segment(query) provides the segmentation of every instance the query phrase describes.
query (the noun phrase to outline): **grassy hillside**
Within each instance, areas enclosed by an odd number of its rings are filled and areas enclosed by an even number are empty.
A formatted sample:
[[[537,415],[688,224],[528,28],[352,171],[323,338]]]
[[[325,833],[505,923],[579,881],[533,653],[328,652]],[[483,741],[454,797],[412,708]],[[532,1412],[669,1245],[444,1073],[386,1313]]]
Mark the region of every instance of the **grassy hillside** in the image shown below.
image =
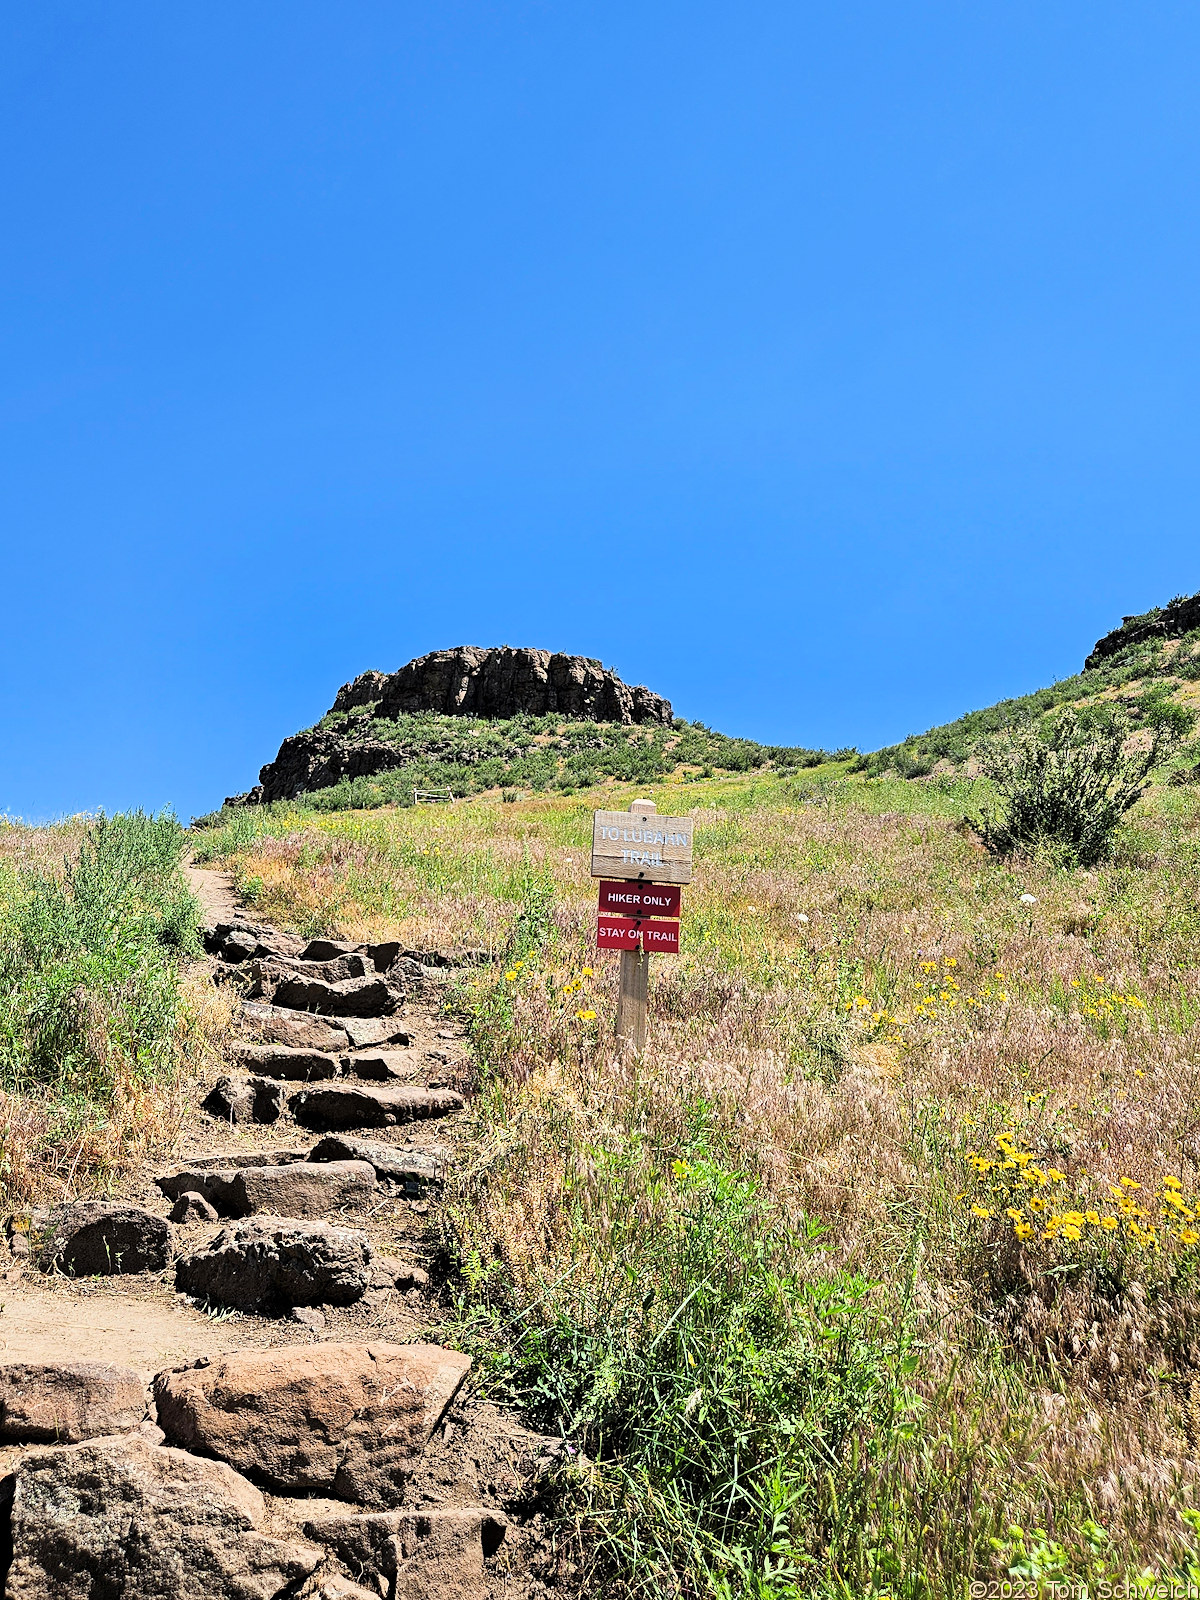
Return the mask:
[[[764,769],[785,772],[821,764],[830,757],[823,751],[764,745],[714,732],[701,724],[678,720],[670,727],[570,721],[556,716],[487,719],[422,712],[385,720],[373,716],[367,706],[347,712],[330,712],[313,729],[335,735],[348,746],[384,746],[394,755],[395,767],[318,788],[305,798],[311,809],[330,810],[413,804],[413,789],[448,789],[458,798],[504,787],[513,791],[570,793],[605,781],[652,782],[673,774],[683,778]],[[838,757],[850,758],[855,752],[846,749]]]
[[[1178,637],[1139,637],[1142,627],[1163,611],[1129,619],[1125,627],[1111,635],[1112,652],[1081,673],[1027,695],[1006,700],[856,759],[855,769],[875,776],[888,771],[904,777],[923,777],[941,765],[955,767],[968,763],[984,740],[997,733],[1041,718],[1067,704],[1100,719],[1118,714],[1134,728],[1173,717],[1183,732],[1189,730],[1200,707],[1200,628],[1191,629]],[[1179,753],[1174,766],[1182,772],[1200,760],[1200,749],[1188,749]],[[1120,642],[1127,633],[1130,643]]]
[[[1156,787],[1123,824],[1112,859],[1094,872],[995,860],[960,826],[967,784],[844,777],[836,768],[790,776],[760,770],[649,788],[661,810],[696,814],[696,883],[686,892],[682,955],[655,959],[650,1057],[634,1067],[613,1052],[616,959],[596,955],[588,848],[592,804],[623,805],[644,786],[436,808],[324,813],[296,806],[242,811],[199,839],[204,855],[227,861],[264,916],[310,933],[488,945],[495,963],[466,977],[453,1001],[470,1019],[479,1055],[478,1158],[456,1176],[441,1242],[446,1335],[478,1351],[493,1388],[572,1440],[591,1462],[564,1476],[558,1513],[593,1592],[732,1596],[958,1596],[987,1577],[1095,1585],[1142,1575],[1197,1582],[1197,1452],[1200,1436],[1200,802],[1190,788]]]

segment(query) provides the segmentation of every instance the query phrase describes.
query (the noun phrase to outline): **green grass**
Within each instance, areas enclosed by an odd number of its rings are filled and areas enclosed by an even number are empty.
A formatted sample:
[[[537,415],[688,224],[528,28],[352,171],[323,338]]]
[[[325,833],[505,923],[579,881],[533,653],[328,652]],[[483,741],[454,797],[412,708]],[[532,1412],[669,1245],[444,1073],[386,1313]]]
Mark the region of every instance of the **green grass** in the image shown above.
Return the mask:
[[[179,871],[186,837],[174,818],[133,812],[45,830],[5,829],[0,836],[0,1079],[11,1114],[0,1151],[0,1180],[20,1189],[20,1180],[73,1147],[82,1180],[102,1145],[113,1159],[112,1139],[141,1138],[136,1107],[148,1110],[174,1079],[180,1060],[180,971],[182,960],[197,953],[198,910]]]

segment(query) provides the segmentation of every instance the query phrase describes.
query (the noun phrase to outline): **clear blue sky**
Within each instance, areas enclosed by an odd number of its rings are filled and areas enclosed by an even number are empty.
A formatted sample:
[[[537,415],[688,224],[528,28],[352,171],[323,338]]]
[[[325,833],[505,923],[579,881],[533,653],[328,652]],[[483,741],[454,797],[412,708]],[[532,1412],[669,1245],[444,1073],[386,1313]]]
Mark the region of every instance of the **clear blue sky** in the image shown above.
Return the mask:
[[[0,502],[5,600],[0,636],[0,809],[34,818],[83,808],[173,804],[184,818],[249,785],[284,735],[317,719],[346,678],[454,643],[527,643],[597,656],[714,727],[771,741],[870,747],[1069,673],[1119,616],[1200,588],[1200,14],[1193,5],[1077,3],[507,3],[39,4],[6,9],[0,52]]]

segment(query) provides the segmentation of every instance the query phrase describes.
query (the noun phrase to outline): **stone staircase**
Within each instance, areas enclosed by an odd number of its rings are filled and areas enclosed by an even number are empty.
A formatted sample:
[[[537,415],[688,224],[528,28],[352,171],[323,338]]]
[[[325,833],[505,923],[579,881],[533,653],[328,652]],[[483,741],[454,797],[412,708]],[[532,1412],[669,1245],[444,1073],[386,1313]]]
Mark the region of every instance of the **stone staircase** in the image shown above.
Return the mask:
[[[232,993],[238,1034],[229,1067],[202,1102],[209,1129],[225,1128],[225,1147],[193,1149],[149,1180],[141,1201],[79,1201],[8,1222],[11,1251],[30,1271],[55,1277],[172,1281],[181,1303],[217,1317],[243,1317],[257,1344],[148,1374],[105,1361],[0,1365],[0,1445],[17,1446],[0,1491],[9,1526],[6,1600],[130,1600],[167,1595],[212,1600],[495,1600],[563,1592],[538,1498],[563,1459],[561,1443],[536,1436],[496,1408],[461,1398],[471,1358],[426,1340],[325,1337],[330,1319],[394,1303],[422,1305],[430,1284],[424,1267],[381,1248],[375,1219],[399,1213],[421,1217],[441,1193],[453,1147],[440,1131],[465,1109],[465,1039],[440,1012],[444,986],[456,967],[486,959],[477,951],[426,951],[298,937],[235,918],[205,930],[213,981]]]

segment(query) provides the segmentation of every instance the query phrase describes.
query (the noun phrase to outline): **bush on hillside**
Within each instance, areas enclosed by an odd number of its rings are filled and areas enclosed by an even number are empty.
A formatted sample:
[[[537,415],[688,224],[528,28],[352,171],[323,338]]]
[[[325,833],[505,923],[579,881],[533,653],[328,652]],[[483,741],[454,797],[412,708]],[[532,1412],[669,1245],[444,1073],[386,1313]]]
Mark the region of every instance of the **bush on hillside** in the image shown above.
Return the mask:
[[[1129,751],[1129,726],[1117,719],[1064,710],[1046,723],[1014,730],[983,747],[979,759],[981,773],[993,784],[1000,805],[982,808],[978,819],[969,819],[988,850],[997,855],[1048,852],[1068,864],[1089,866],[1108,856],[1116,826],[1149,786],[1150,772],[1162,761],[1181,736],[1177,720],[1165,719],[1153,727],[1147,744]]]

